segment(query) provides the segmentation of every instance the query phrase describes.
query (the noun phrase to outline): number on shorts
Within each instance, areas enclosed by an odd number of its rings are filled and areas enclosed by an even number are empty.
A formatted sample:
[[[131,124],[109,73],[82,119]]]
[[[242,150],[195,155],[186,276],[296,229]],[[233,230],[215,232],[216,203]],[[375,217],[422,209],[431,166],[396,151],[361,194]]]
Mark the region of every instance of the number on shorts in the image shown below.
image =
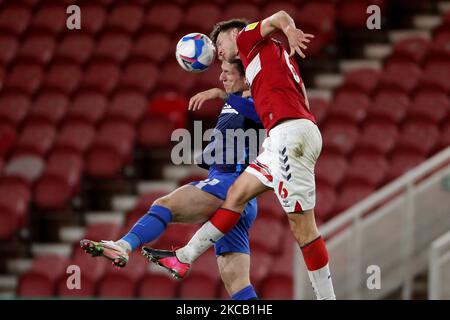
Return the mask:
[[[201,189],[207,185],[213,186],[218,184],[221,181],[217,179],[206,179],[202,181],[201,181],[197,184],[195,186],[200,189]]]

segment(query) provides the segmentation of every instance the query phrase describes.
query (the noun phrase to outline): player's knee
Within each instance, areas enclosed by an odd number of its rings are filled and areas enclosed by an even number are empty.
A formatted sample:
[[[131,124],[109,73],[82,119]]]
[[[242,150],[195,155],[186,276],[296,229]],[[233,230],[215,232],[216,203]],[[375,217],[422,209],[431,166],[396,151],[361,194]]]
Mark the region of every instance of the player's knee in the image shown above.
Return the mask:
[[[248,282],[249,282],[249,276],[245,274],[246,273],[242,270],[241,270],[235,266],[231,265],[227,265],[220,270],[221,276],[225,286],[228,292],[232,294],[238,290],[236,289],[241,287]]]
[[[309,215],[313,215],[313,212],[308,212],[308,215],[302,214],[295,213],[291,214],[288,214],[290,228],[294,236],[299,244],[302,245],[306,244],[310,242],[319,236],[319,232],[315,223],[314,217]]]

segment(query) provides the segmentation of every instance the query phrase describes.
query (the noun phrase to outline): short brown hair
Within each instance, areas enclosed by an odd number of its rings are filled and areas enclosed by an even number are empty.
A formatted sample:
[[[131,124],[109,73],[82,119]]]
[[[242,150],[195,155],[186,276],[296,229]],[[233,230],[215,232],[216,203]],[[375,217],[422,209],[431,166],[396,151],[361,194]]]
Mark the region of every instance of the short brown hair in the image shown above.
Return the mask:
[[[234,60],[230,63],[233,64],[236,68],[241,76],[245,76],[245,72],[244,67],[241,60],[237,59]]]
[[[210,34],[210,38],[214,44],[216,43],[218,36],[220,32],[225,32],[232,29],[237,28],[240,30],[247,26],[249,22],[245,19],[230,19],[232,20],[222,21],[215,24],[211,33]]]

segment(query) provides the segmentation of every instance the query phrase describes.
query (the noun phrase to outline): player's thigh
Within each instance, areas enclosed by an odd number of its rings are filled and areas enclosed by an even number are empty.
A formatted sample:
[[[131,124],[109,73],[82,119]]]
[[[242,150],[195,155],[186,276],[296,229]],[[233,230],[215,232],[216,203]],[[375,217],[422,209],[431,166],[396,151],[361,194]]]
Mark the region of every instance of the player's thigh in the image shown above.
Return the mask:
[[[243,172],[233,184],[232,184],[227,193],[227,196],[222,206],[223,207],[231,210],[238,211],[242,211],[247,203],[252,199],[261,194],[271,189],[271,188],[263,184],[258,178],[251,174],[247,172]]]
[[[173,222],[179,222],[200,223],[206,221],[214,211],[221,207],[223,201],[220,199],[191,185],[184,185],[165,196],[156,200],[154,204],[163,206],[170,209],[174,217]]]
[[[250,283],[250,257],[248,254],[236,252],[229,252],[218,256],[217,261],[220,274],[226,288],[230,295],[239,291],[245,287]]]

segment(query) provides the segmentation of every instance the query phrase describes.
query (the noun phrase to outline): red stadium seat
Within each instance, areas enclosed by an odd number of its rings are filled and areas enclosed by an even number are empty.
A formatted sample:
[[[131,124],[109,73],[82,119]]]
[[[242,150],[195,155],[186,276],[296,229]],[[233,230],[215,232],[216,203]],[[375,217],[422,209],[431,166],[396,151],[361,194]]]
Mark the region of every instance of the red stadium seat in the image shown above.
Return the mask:
[[[57,35],[63,31],[66,27],[66,23],[67,17],[66,8],[68,7],[50,4],[46,6],[42,6],[38,12],[34,14],[33,19],[30,26],[31,30],[36,32],[43,31],[49,33],[53,35]]]
[[[90,89],[98,91],[103,94],[107,94],[114,90],[119,80],[120,76],[120,72],[119,68],[116,64],[110,63],[98,63],[96,64],[91,64],[86,71],[83,81],[82,87],[86,89]]]
[[[390,122],[386,122],[382,120],[380,121],[367,121],[364,125],[363,131],[359,139],[356,147],[353,154],[370,153],[388,154],[394,147],[399,134],[397,125]]]
[[[436,124],[441,123],[447,116],[450,110],[450,102],[448,98],[444,93],[440,92],[431,92],[423,91],[418,93],[415,97],[407,115],[407,119],[417,119],[430,121]]]
[[[351,122],[356,124],[362,121],[365,117],[370,105],[370,101],[368,96],[366,94],[357,92],[340,92],[334,99],[333,103],[330,108],[328,114],[328,120],[332,122],[338,119]],[[329,120],[331,116],[332,120]]]
[[[158,91],[168,91],[172,90],[181,93],[186,94],[193,86],[196,79],[190,73],[185,71],[179,66],[177,62],[169,62],[162,68],[159,84]]]
[[[308,47],[307,52],[311,52],[317,53],[317,50],[321,48],[325,44],[333,39],[335,31],[336,10],[336,6],[334,3],[327,1],[308,1],[298,10],[294,19],[298,24],[302,25],[302,30],[315,34],[315,40],[319,39],[318,44],[316,47],[312,41]]]
[[[384,180],[387,171],[389,166],[383,155],[371,154],[355,155],[349,164],[349,168],[345,175],[346,183],[360,183],[365,184],[371,187],[377,188]]]
[[[340,213],[349,208],[353,205],[365,198],[374,192],[374,188],[368,185],[360,184],[349,183],[349,184],[343,186],[339,194],[338,195],[338,199],[336,203],[336,212]]]
[[[400,41],[395,44],[392,54],[388,57],[388,61],[394,61],[392,60],[401,61],[409,61],[415,64],[420,64],[424,58],[431,44],[429,40],[425,38],[421,37],[412,37]]]
[[[121,31],[128,33],[133,33],[137,31],[140,27],[143,21],[144,15],[144,10],[140,6],[131,4],[120,4],[114,7],[112,12],[108,14],[108,20],[106,24],[107,29]]]
[[[337,3],[338,11],[338,18],[339,24],[345,28],[350,29],[359,29],[366,28],[366,22],[368,16],[366,12],[368,7],[375,4],[382,7],[384,3],[384,0],[373,1],[365,0],[342,0]]]
[[[107,99],[103,94],[94,92],[82,92],[75,97],[71,107],[69,108],[66,120],[73,120],[86,122],[91,125],[95,125],[104,115],[106,111],[107,105]]]
[[[94,47],[94,41],[92,37],[87,34],[73,33],[69,32],[64,38],[60,44],[56,53],[56,57],[61,60],[66,60],[69,62],[73,62],[78,64],[82,64],[88,61],[92,54]],[[83,15],[83,30],[85,26],[85,21]],[[83,13],[84,16],[84,10]]]
[[[166,299],[175,298],[177,294],[177,287],[179,283],[172,278],[168,275],[164,274],[147,274],[139,281],[138,296],[142,298]]]
[[[211,29],[214,24],[219,21],[220,13],[220,8],[214,4],[208,3],[204,3],[202,4],[194,4],[190,6],[185,14],[184,19],[182,23],[183,30],[190,31],[188,30],[197,30],[197,32],[208,33]],[[191,31],[189,32],[195,32]]]
[[[293,279],[285,276],[269,275],[262,283],[260,286],[259,293],[261,299],[268,300],[272,299],[281,300],[279,299],[286,300],[291,300],[293,297]]]
[[[128,121],[130,124],[135,125],[142,117],[147,107],[147,100],[145,96],[136,92],[129,91],[123,91],[118,93],[113,97],[110,105],[107,111],[106,116],[107,119],[115,119]]]
[[[269,274],[270,270],[273,260],[271,255],[261,250],[257,249],[251,251],[251,267],[250,274],[251,282],[255,288],[258,288],[261,281]]]
[[[175,247],[179,247],[185,245],[194,234],[198,228],[198,226],[191,224],[173,224],[169,225],[164,234],[159,238],[158,243],[158,248],[165,249],[169,250]]]
[[[56,283],[59,277],[65,274],[66,269],[69,264],[69,260],[64,257],[52,255],[47,256],[41,256],[33,260],[33,263],[31,269],[20,277],[18,292],[18,296],[29,297],[51,297],[55,295],[56,291]]]
[[[26,38],[23,43],[17,55],[17,59],[23,60],[44,65],[48,63],[52,58],[56,47],[55,40],[52,36],[41,34],[33,35]]]
[[[418,87],[422,90],[426,90],[428,89],[441,91],[447,94],[450,92],[450,79],[448,76],[450,72],[450,65],[449,61],[438,61],[434,62],[427,63]]]
[[[431,44],[431,46],[428,52],[426,57],[426,61],[430,62],[447,61],[450,57],[450,32],[447,30],[443,30],[441,31],[437,31],[434,40]]]
[[[3,65],[8,65],[15,57],[19,46],[18,41],[14,36],[10,35],[0,35],[0,64]]]
[[[426,159],[425,156],[417,153],[413,153],[402,150],[394,151],[390,158],[390,167],[387,174],[387,181],[394,179],[402,175],[406,172],[423,162]]]
[[[320,98],[310,98],[309,100],[309,104],[312,112],[316,120],[319,125],[323,123],[326,118],[328,112],[330,107],[328,102],[324,99]]]
[[[160,30],[168,34],[173,33],[179,26],[181,22],[183,15],[183,10],[178,5],[171,3],[158,3],[153,6],[148,12],[145,17],[144,22],[144,26],[152,30]],[[167,19],[168,16],[171,19]]]
[[[153,96],[150,102],[148,113],[151,116],[165,117],[169,119],[175,123],[176,127],[180,128],[184,128],[186,125],[186,121],[188,101],[185,96],[178,94],[174,92],[169,92],[160,94]]]
[[[316,178],[318,183],[327,185],[333,188],[339,185],[343,179],[348,166],[346,159],[342,156],[338,154],[329,153],[325,153],[319,157],[315,170]]]
[[[0,122],[0,159],[5,158],[9,153],[12,149],[16,142],[17,138],[16,132],[13,127],[7,124],[1,124]],[[0,177],[1,175],[1,170],[0,172]]]
[[[28,96],[24,94],[10,93],[3,93],[0,97],[0,123],[10,125],[14,128],[18,127],[27,114],[31,106],[31,102]]]
[[[372,69],[366,68],[368,69],[358,69],[350,72],[345,75],[344,83],[338,88],[338,91],[344,90],[348,91],[352,90],[361,92],[365,94],[370,95],[374,90],[377,87],[381,74],[379,70]]]
[[[82,170],[83,161],[80,155],[76,153],[62,152],[54,152],[49,158],[47,166],[43,174],[36,184],[34,192],[35,204],[42,209],[53,210],[62,209],[65,207],[68,200],[78,194],[80,187],[80,181]]]
[[[263,218],[269,218],[280,221],[283,221],[284,217],[284,211],[280,204],[278,199],[274,192],[269,191],[262,194],[257,197],[258,209],[258,217]]]
[[[283,233],[284,229],[281,219],[281,215],[279,221],[269,218],[263,218],[261,217],[256,220],[251,229],[250,238],[251,248],[253,249],[257,248],[266,252],[270,254],[274,254],[278,253],[280,249],[280,245],[281,237]]]
[[[139,91],[147,95],[153,90],[156,84],[159,77],[158,69],[155,65],[151,63],[141,62],[133,62],[128,64],[122,76],[120,83],[120,87],[123,89],[134,89]]]
[[[169,119],[164,118],[160,117],[146,116],[140,124],[138,131],[138,136],[137,138],[140,145],[146,148],[152,149],[157,148],[168,148],[172,145],[171,138],[173,132],[176,128],[174,123]]]
[[[401,134],[398,141],[397,148],[400,148],[414,151],[427,157],[433,149],[435,147],[439,137],[439,132],[438,128],[434,123],[422,120],[415,121],[413,120],[404,124]]]
[[[17,229],[25,225],[26,219],[26,215],[31,197],[31,193],[28,187],[17,180],[4,178],[0,180],[0,239],[5,240],[11,238]]]
[[[450,122],[449,122],[445,125],[444,125],[441,131],[440,139],[439,139],[437,147],[437,150],[440,150],[449,146],[450,146]]]
[[[30,8],[23,6],[12,5],[2,9],[0,16],[0,30],[10,33],[15,36],[19,36],[24,33],[28,26],[30,22],[31,16],[31,12]]]
[[[336,121],[327,123],[323,131],[323,136],[324,148],[323,150],[327,152],[332,151],[345,155],[349,153],[353,149],[357,139],[359,135],[358,129],[352,124],[347,123],[343,122],[338,122]]]
[[[393,62],[388,64],[387,67],[382,74],[379,83],[378,90],[391,91],[398,91],[406,93],[410,93],[417,86],[419,79],[421,75],[421,71],[417,64],[412,62]]]
[[[235,18],[244,18],[248,20],[250,22],[258,21],[259,19],[259,10],[257,6],[250,3],[241,3],[239,4],[235,3],[237,4],[232,4],[227,6],[225,10],[220,19],[221,20],[229,20]]]
[[[100,32],[104,25],[107,17],[106,8],[100,5],[92,4],[92,1],[88,1],[90,2],[82,6],[82,28],[83,32],[86,32],[90,34],[94,35]]]
[[[373,103],[368,111],[368,115],[367,117],[369,121],[373,120],[388,121],[395,124],[401,122],[404,118],[410,104],[410,100],[406,94],[399,92],[379,92],[374,98]]]
[[[283,10],[287,12],[291,17],[295,17],[297,12],[298,6],[299,5],[291,1],[276,1],[274,2],[269,2],[265,4],[261,11],[261,14],[259,14],[260,20],[264,19],[268,17],[281,10]]]
[[[57,296],[64,298],[92,298],[96,295],[97,285],[96,281],[89,276],[89,268],[80,268],[80,270],[85,270],[85,272],[81,272],[80,281],[80,288],[69,289],[69,287],[67,284],[68,274],[61,277],[57,283],[56,288],[57,292]],[[100,261],[89,258],[98,264],[100,262],[106,263],[106,261]],[[72,262],[72,265],[79,265]]]
[[[48,124],[42,123],[35,123],[24,128],[19,137],[17,145],[14,153],[28,153],[35,154],[41,156],[45,156],[52,146],[56,136],[56,132],[54,126]]]
[[[94,223],[96,224],[91,224],[87,226],[86,232],[83,238],[89,239],[97,241],[104,240],[110,240],[119,238],[121,229],[121,225],[114,223]]]
[[[78,122],[72,122],[64,125],[59,133],[53,149],[63,151],[71,151],[82,155],[86,151],[87,151],[94,140],[96,132],[94,127],[88,123]]]
[[[215,280],[215,281],[209,279],[205,280],[203,276],[194,274],[189,276],[180,284],[179,293],[179,299],[214,299],[218,296],[219,281]]]
[[[45,80],[44,87],[49,90],[58,91],[64,94],[70,95],[76,91],[82,79],[82,71],[78,65],[71,63],[58,63],[53,65],[52,65]]]
[[[93,177],[100,178],[109,178],[114,177],[120,173],[121,168],[131,160],[135,132],[132,126],[125,122],[109,121],[101,125],[96,138],[89,151],[86,160],[86,169],[88,174]]]
[[[92,59],[97,59],[100,61],[108,61],[119,64],[123,62],[127,59],[132,47],[131,38],[127,34],[121,33],[105,33],[98,41],[98,43],[93,55]]]
[[[39,178],[45,167],[45,163],[42,158],[34,155],[21,155],[17,156],[13,156],[9,161],[4,169],[4,176],[10,178],[14,178],[20,181],[24,186],[29,186],[35,181]]]
[[[43,79],[44,73],[42,66],[35,64],[16,64],[11,70],[5,82],[5,86],[8,90],[21,92],[30,95],[34,94],[39,88]]]
[[[152,61],[156,63],[160,63],[164,61],[170,54],[171,58],[173,53],[173,48],[171,48],[171,43],[170,38],[166,35],[162,33],[145,33],[138,39],[132,51],[132,56],[135,58],[140,58]]]
[[[327,185],[323,185],[318,182],[317,187],[316,196],[316,200],[315,215],[318,220],[325,221],[329,220],[332,216],[334,212],[334,209],[337,198],[334,188],[330,187]]]
[[[33,106],[30,110],[27,120],[28,125],[34,121],[42,121],[52,125],[57,125],[59,122],[65,115],[67,111],[69,103],[68,97],[62,94],[53,92],[42,92],[36,99]]]

